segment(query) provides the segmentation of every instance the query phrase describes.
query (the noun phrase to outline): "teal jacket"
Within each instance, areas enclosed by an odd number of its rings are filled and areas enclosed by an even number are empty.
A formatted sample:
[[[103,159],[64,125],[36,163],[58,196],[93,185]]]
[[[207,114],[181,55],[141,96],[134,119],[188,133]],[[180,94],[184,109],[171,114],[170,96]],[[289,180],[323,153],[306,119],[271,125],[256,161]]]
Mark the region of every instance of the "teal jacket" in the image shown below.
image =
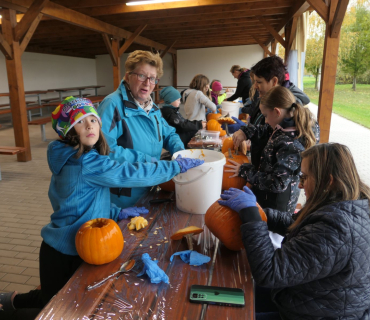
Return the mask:
[[[41,235],[46,243],[61,253],[68,255],[77,255],[75,244],[75,235],[82,224],[92,219],[99,218],[109,218],[117,221],[121,209],[110,202],[110,187],[135,187],[153,185],[167,181],[180,172],[180,167],[176,161],[162,161],[155,163],[139,163],[131,164],[127,162],[120,164],[106,156],[99,155],[97,151],[93,150],[84,154],[78,159],[74,157],[77,150],[57,140],[50,143],[48,147],[47,156],[48,164],[52,174],[49,190],[49,197],[53,210],[50,223],[42,228]]]
[[[163,118],[160,110],[155,104],[148,114],[136,104],[130,92],[126,90],[125,83],[123,80],[116,91],[106,97],[98,107],[98,112],[102,120],[102,130],[112,151],[110,157],[120,163],[127,161],[131,163],[138,162],[151,162],[154,158],[159,160],[163,148],[167,150],[172,154],[180,150],[185,149],[180,137],[176,134],[175,129],[168,124]],[[123,188],[116,188],[111,190],[111,201],[122,208],[133,206],[149,189],[143,186],[131,189]]]

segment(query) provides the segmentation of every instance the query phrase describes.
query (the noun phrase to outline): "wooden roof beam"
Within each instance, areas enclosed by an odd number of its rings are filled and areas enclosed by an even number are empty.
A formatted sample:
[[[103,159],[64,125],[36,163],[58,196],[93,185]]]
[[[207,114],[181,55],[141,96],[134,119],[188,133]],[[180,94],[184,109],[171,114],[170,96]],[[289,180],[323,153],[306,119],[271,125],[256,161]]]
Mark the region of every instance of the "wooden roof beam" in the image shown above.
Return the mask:
[[[287,44],[286,42],[280,35],[268,22],[264,17],[260,16],[258,18],[263,24],[266,28],[277,41],[285,48],[287,48]]]
[[[173,47],[177,40],[176,40],[172,42],[173,43],[168,46],[167,47],[160,55],[161,58],[163,58],[172,47]]]
[[[332,38],[337,38],[339,35],[340,31],[343,21],[347,8],[349,1],[350,0],[338,0],[338,4],[336,10],[333,21],[331,25],[330,36]]]
[[[270,51],[258,38],[253,36],[254,40],[259,44],[266,54],[270,55],[271,56],[275,55],[274,54],[270,52]]]
[[[113,66],[117,66],[117,60],[120,58],[118,57],[117,57],[115,52],[114,51],[112,47],[112,43],[111,43],[109,35],[105,34],[102,34],[103,40],[107,49],[113,64]]]
[[[327,4],[322,0],[307,0],[307,1],[315,10],[326,23],[328,22],[329,18],[329,8]]]
[[[115,37],[127,39],[131,37],[132,33],[123,29],[114,26],[81,13],[56,4],[49,1],[41,11],[45,15],[64,22],[101,33],[109,34]],[[0,6],[12,9],[16,6],[20,12],[25,12],[31,5],[33,0],[0,0]],[[164,45],[143,37],[136,37],[135,42],[149,47],[153,47],[159,50],[163,50],[167,47]],[[177,50],[171,49],[171,53],[176,53]]]
[[[38,26],[41,19],[43,15],[42,13],[39,13],[30,26],[27,32],[23,38],[22,43],[21,41],[20,48],[21,54],[23,54],[33,35]]]
[[[130,38],[126,40],[124,44],[119,50],[119,56],[121,56],[129,47],[139,36],[146,27],[147,26],[146,24],[138,27],[135,31],[130,37]]]
[[[21,40],[28,30],[41,11],[49,1],[50,0],[34,0],[24,16],[22,18],[15,28],[14,34],[14,38],[17,42]]]
[[[5,57],[10,60],[12,59],[12,50],[9,44],[4,38],[1,32],[0,33],[0,51],[2,51]]]
[[[290,51],[291,48],[294,40],[296,36],[296,32],[297,28],[298,17],[294,17],[292,21],[292,24],[290,30],[289,39],[286,39],[287,43],[287,49]]]

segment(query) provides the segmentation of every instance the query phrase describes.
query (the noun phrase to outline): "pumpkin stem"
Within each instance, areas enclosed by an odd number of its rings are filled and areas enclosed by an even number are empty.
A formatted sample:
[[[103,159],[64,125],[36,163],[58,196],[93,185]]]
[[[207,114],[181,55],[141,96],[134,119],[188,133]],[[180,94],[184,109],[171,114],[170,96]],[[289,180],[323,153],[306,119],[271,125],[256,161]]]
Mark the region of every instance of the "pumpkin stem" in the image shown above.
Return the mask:
[[[233,158],[231,150],[231,148],[228,148],[228,150],[229,158]]]
[[[227,136],[230,136],[228,127],[228,123],[225,123],[225,125]]]
[[[192,237],[193,234],[192,233],[190,234],[185,235],[187,242],[189,250],[193,250],[193,246]]]

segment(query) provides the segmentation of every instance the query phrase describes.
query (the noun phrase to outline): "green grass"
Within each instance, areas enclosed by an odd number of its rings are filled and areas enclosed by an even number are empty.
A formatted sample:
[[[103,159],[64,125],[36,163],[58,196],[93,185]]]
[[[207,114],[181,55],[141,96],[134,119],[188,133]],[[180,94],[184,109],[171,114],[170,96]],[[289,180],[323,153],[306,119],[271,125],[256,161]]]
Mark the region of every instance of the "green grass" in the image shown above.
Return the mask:
[[[341,116],[366,127],[370,129],[370,85],[357,84],[356,92],[352,90],[352,84],[345,84],[343,85],[336,85],[335,88],[333,108],[333,112]],[[304,91],[313,103],[318,104],[319,92],[314,89],[315,80],[314,77],[304,77]]]

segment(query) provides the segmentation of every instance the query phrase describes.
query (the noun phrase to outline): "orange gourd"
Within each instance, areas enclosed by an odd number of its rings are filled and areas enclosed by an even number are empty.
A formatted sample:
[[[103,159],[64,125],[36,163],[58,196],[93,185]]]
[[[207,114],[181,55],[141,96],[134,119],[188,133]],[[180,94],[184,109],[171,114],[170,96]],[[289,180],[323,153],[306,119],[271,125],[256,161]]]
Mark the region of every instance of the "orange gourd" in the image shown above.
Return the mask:
[[[220,113],[214,114],[216,113],[209,113],[207,116],[207,121],[211,121],[209,120],[214,119],[216,120],[221,117],[221,114]]]
[[[222,151],[222,153],[228,152],[228,149],[234,150],[234,145],[232,137],[228,137],[223,140]]]
[[[108,263],[116,259],[121,253],[124,246],[124,239],[120,228],[114,220],[103,218],[97,218],[86,222],[80,227],[76,235],[75,240],[76,248],[79,255],[85,262],[96,265]]]
[[[242,223],[238,213],[226,206],[220,205],[217,200],[207,211],[205,217],[205,224],[214,235],[229,249],[234,251],[238,251],[244,248],[243,242],[242,241],[240,227]],[[263,221],[267,222],[267,218],[262,208],[257,204],[260,214]]]
[[[245,186],[246,182],[244,178],[238,177],[229,178],[229,176],[233,175],[235,173],[226,172],[224,171],[229,169],[224,166],[222,186],[222,190],[227,190],[232,187],[233,188],[242,189],[243,186]],[[239,152],[238,153],[234,150],[231,151],[232,159],[230,156],[229,152],[225,152],[224,154],[226,158],[226,164],[224,165],[228,165],[232,164],[227,160],[232,160],[240,164],[247,163],[249,163],[247,156]]]
[[[222,130],[221,125],[222,124],[219,124],[217,120],[213,119],[212,119],[207,122],[207,130],[212,131],[220,131]]]
[[[172,179],[159,185],[159,187],[163,190],[168,192],[172,192],[175,191],[175,184],[172,180]]]

